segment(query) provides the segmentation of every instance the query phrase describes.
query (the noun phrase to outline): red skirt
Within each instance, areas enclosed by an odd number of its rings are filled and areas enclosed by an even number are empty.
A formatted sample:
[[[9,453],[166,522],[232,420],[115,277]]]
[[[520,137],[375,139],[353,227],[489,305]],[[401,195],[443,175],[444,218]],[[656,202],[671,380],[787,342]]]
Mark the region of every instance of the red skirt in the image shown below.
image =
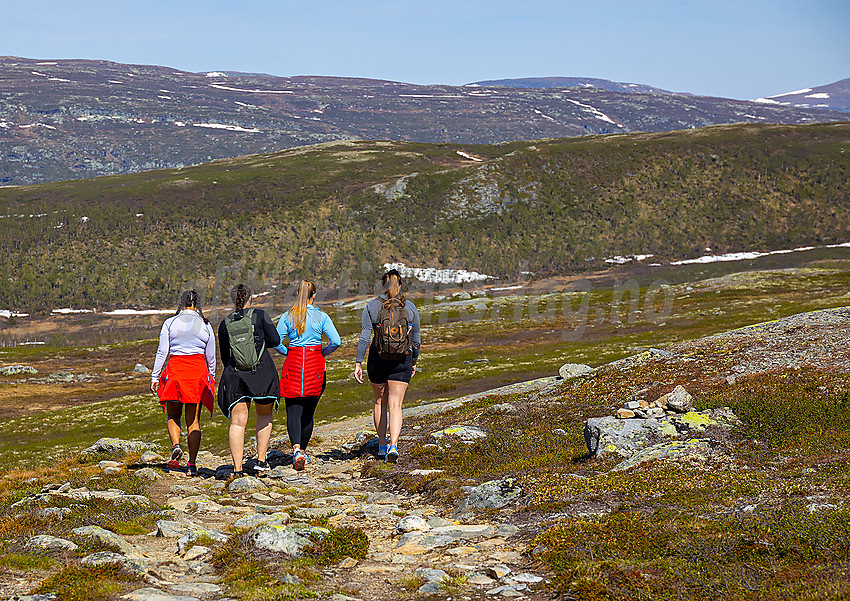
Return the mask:
[[[287,398],[310,397],[319,397],[322,393],[325,375],[325,361],[321,345],[315,345],[306,347],[289,346],[286,358],[282,367],[281,382],[281,397]]]
[[[164,409],[166,401],[176,401],[187,404],[201,404],[212,413],[214,402],[215,378],[208,371],[205,355],[200,354],[192,355],[172,355],[160,377],[160,384],[157,393]]]

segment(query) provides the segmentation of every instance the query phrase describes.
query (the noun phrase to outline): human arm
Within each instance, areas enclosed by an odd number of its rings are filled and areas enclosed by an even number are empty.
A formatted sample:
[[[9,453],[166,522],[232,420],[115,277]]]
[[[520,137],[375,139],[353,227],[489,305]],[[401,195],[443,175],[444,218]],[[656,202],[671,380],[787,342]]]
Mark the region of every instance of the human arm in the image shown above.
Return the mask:
[[[357,348],[354,375],[357,382],[363,384],[363,379],[362,362],[370,342],[373,326],[372,320],[369,311],[369,307],[370,302],[363,310],[361,317],[361,330]]]
[[[323,313],[322,332],[327,337],[329,342],[327,346],[325,346],[322,352],[324,356],[327,356],[336,350],[341,346],[341,338],[336,329],[331,319],[328,315]]]
[[[226,365],[230,362],[231,352],[229,341],[229,335],[226,326],[226,319],[223,319],[220,324],[218,330],[218,335],[221,359],[222,365]]]
[[[169,352],[170,343],[169,338],[168,319],[161,328],[158,347],[156,354],[153,370],[151,374],[151,389],[155,393],[159,385],[159,379]]]
[[[275,327],[267,313],[263,310],[261,325],[267,348],[275,348],[281,345],[282,338],[278,331]]]
[[[288,312],[282,315],[278,322],[276,330],[278,334],[279,344],[273,348],[282,355],[287,355],[288,349],[282,342],[288,337],[288,328],[286,323]]]
[[[205,326],[208,336],[205,347],[205,353],[204,351],[208,372],[211,376],[215,377],[216,369],[216,355],[214,331],[212,327],[208,322]]]
[[[419,355],[421,343],[421,323],[418,311],[413,303],[407,300],[406,306],[410,320],[411,327],[412,355],[412,362],[415,370]]]

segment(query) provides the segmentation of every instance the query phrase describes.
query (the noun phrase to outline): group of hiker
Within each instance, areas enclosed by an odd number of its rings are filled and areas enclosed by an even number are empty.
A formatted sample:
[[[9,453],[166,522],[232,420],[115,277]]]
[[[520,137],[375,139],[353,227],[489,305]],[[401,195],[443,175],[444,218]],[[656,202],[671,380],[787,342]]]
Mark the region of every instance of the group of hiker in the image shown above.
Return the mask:
[[[252,307],[252,290],[242,283],[230,290],[235,309],[219,323],[218,338],[223,369],[216,394],[216,355],[214,330],[201,309],[198,292],[191,290],[182,293],[176,314],[163,322],[152,377],[151,389],[159,398],[167,417],[167,429],[172,446],[167,468],[180,470],[182,419],[186,418],[188,453],[187,474],[197,476],[196,460],[201,440],[200,414],[202,405],[212,413],[215,401],[224,415],[230,419],[229,445],[233,461],[233,477],[243,476],[244,437],[251,403],[255,404],[257,455],[254,471],[270,471],[267,455],[272,432],[273,414],[284,399],[294,469],[302,471],[311,460],[306,451],[312,435],[315,411],[326,386],[325,357],[341,347],[340,337],[330,317],[314,305],[317,290],[315,283],[305,280],[300,282],[295,303],[275,324],[264,310]],[[354,369],[355,380],[363,382],[362,362],[368,351],[366,372],[374,393],[374,421],[379,440],[378,457],[392,463],[399,459],[398,441],[402,425],[402,401],[417,364],[420,345],[420,320],[416,306],[402,295],[402,278],[397,270],[386,271],[381,280],[384,292],[364,307]],[[268,349],[286,355],[280,376]],[[329,343],[322,345],[323,335]]]

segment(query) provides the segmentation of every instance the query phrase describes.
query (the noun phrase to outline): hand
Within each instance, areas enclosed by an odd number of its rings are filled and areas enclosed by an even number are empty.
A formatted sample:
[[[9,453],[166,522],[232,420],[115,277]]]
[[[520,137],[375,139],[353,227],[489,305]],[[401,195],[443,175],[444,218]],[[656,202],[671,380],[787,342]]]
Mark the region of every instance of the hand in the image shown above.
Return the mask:
[[[151,391],[155,394],[157,394],[158,389],[160,385],[160,381],[156,381],[151,383]]]
[[[417,370],[417,366],[414,362],[414,364],[412,364],[412,371],[411,376],[415,375],[415,374]]]
[[[362,384],[363,382],[363,377],[362,364],[358,362],[355,365],[354,376],[357,382]]]

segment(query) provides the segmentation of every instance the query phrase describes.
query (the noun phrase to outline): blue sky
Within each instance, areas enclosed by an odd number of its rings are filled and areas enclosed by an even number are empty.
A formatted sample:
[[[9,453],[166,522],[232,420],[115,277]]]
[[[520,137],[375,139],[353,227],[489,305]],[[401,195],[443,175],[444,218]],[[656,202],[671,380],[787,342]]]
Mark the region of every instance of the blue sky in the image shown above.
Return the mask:
[[[465,1],[426,0],[297,2],[291,1],[149,0],[145,2],[61,1],[20,2],[0,0],[0,54],[37,58],[87,58],[168,66],[190,71],[235,70],[286,75],[328,75],[366,77],[418,83],[462,84],[485,79],[559,75],[595,77],[654,85],[671,90],[737,98],[753,98],[819,85],[850,77],[850,0],[583,0]]]

